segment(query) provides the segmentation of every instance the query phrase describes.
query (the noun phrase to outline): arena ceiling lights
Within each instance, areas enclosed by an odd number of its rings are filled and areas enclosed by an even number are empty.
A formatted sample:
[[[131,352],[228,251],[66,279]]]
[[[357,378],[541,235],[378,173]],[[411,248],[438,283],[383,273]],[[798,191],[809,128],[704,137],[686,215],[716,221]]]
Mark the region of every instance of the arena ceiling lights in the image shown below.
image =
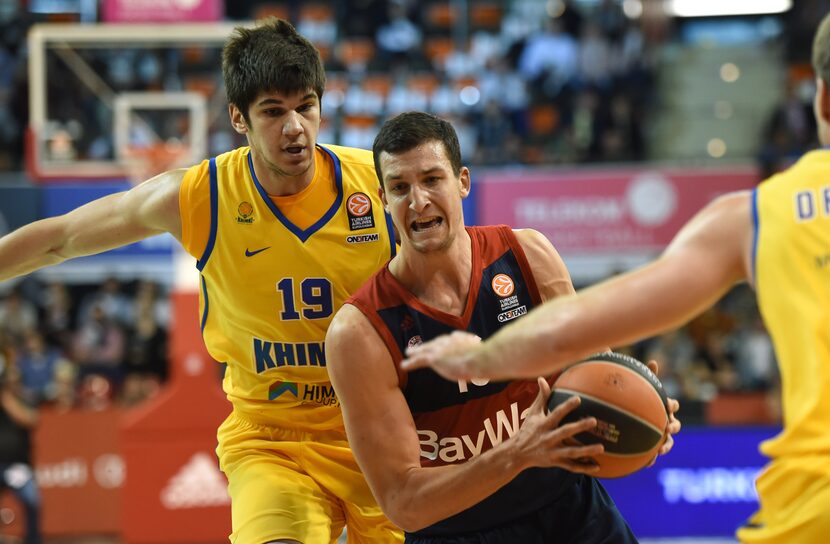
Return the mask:
[[[793,0],[667,0],[666,5],[667,12],[671,15],[678,17],[738,16],[783,13],[792,8]]]

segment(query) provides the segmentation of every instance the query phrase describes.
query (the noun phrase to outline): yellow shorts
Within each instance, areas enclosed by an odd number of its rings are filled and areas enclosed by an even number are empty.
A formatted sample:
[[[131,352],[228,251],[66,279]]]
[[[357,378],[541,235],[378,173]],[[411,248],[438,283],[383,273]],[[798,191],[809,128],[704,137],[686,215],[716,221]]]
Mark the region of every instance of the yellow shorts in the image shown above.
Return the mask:
[[[763,472],[756,482],[760,503],[760,509],[745,526],[736,531],[739,542],[750,544],[825,544],[830,542],[830,484],[829,463],[827,457],[812,457],[784,461],[774,460]]]
[[[217,453],[221,468],[228,478],[232,507],[232,533],[229,540],[235,544],[261,544],[278,539],[292,539],[307,544],[328,544],[335,543],[346,525],[349,544],[376,543],[401,543],[404,535],[386,519],[369,490],[342,432],[309,432],[271,427],[254,423],[233,412],[219,428]]]

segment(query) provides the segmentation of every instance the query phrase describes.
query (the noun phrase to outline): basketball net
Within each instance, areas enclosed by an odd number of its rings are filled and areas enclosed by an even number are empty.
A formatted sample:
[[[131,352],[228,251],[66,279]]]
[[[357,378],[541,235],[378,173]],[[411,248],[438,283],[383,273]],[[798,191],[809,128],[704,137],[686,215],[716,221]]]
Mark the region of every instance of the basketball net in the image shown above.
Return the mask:
[[[120,160],[128,179],[132,185],[136,185],[166,171],[187,166],[190,166],[188,148],[180,143],[174,142],[159,142],[142,146],[125,146],[122,150]]]

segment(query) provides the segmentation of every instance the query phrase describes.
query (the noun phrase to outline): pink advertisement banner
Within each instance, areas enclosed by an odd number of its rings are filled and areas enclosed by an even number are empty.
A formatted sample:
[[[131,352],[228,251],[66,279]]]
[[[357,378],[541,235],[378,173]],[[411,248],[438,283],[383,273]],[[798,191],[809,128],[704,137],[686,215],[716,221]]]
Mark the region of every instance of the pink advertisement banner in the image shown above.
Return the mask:
[[[483,224],[507,224],[517,228],[533,228],[545,234],[562,254],[640,251],[659,251],[667,245],[682,225],[707,203],[723,193],[754,188],[759,178],[754,167],[731,167],[715,169],[660,169],[584,169],[565,171],[490,171],[476,177],[478,197],[478,223]]]
[[[102,4],[102,20],[106,22],[133,23],[165,22],[170,23],[205,22],[216,22],[223,18],[223,4],[221,0],[104,0]]]

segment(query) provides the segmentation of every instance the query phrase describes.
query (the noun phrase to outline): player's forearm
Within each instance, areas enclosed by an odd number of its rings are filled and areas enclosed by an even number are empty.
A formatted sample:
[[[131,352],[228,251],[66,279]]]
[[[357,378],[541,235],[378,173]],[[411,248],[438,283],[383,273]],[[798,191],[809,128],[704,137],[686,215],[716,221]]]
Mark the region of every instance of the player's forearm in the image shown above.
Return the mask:
[[[409,532],[418,530],[448,518],[477,504],[511,481],[525,468],[511,449],[511,440],[500,445],[465,463],[438,467],[414,468],[399,481],[397,485],[391,486],[387,497],[381,497],[381,504],[386,515],[401,528]]]
[[[32,223],[20,228],[0,239],[0,281],[26,274],[46,266],[57,264],[63,261],[67,258],[62,252],[64,236],[58,218],[52,218]]]
[[[580,323],[583,319],[572,311],[571,300],[577,295],[571,295],[548,303],[509,325],[470,351],[468,373],[472,376],[485,376],[491,379],[532,378],[551,374],[572,362],[596,350],[586,338],[573,332],[583,327]]]

